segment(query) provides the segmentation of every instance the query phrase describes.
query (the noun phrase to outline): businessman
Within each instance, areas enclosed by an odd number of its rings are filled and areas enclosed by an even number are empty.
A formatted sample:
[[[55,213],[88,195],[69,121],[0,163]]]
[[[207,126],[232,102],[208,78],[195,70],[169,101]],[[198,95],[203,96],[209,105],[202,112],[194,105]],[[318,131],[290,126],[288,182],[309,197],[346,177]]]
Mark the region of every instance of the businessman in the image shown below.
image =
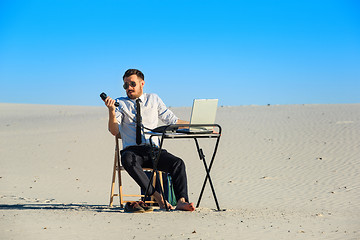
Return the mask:
[[[140,70],[134,69],[128,69],[123,76],[123,86],[128,97],[120,97],[115,100],[108,97],[105,100],[105,104],[108,108],[109,112],[108,130],[115,136],[120,133],[122,140],[123,148],[121,152],[121,161],[124,168],[140,187],[145,191],[149,183],[149,179],[142,169],[144,167],[153,168],[150,147],[149,136],[144,134],[144,128],[152,129],[158,127],[158,119],[160,119],[166,124],[186,124],[189,122],[178,119],[171,110],[168,109],[158,95],[154,94],[144,93],[143,90],[145,84],[144,75]],[[172,177],[174,190],[177,201],[176,210],[195,211],[194,203],[189,202],[188,196],[187,179],[185,165],[183,160],[173,155],[165,150],[161,150],[160,157],[158,163],[158,170],[169,173]],[[161,209],[165,209],[165,204],[170,209],[174,209],[173,206],[163,199],[161,194],[155,190],[150,183],[149,195],[154,197]],[[142,208],[135,202],[126,206],[131,211],[135,211]],[[119,102],[119,107],[115,107],[115,102]]]

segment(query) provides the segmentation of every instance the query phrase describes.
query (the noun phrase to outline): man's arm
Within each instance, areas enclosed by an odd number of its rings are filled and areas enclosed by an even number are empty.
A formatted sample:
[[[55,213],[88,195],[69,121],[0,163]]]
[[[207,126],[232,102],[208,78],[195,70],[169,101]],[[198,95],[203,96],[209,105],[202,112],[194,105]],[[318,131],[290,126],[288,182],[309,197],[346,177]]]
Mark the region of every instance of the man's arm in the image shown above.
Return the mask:
[[[114,100],[109,97],[108,96],[105,100],[105,104],[108,108],[109,112],[109,116],[108,129],[112,135],[117,136],[115,135],[119,134],[119,129],[118,122],[116,118],[115,110],[116,108],[114,104],[115,104],[115,100]]]

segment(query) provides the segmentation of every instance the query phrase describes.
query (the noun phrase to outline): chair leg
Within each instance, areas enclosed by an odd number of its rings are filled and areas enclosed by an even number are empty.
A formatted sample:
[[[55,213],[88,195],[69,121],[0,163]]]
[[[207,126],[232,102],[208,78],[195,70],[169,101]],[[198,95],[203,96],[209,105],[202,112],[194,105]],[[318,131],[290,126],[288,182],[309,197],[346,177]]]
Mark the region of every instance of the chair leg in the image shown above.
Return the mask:
[[[155,189],[156,183],[156,178],[157,176],[155,171],[154,174],[152,184]],[[150,200],[154,202],[155,202],[155,199],[152,195],[150,199]],[[154,205],[154,203],[150,204],[153,205]],[[161,175],[160,172],[159,175]]]
[[[114,192],[115,182],[117,168],[116,155],[114,159],[113,173],[111,187],[110,196],[110,200],[109,207],[112,207],[113,205]]]
[[[162,173],[164,172],[159,171],[159,178],[162,191],[164,192],[163,181],[163,174]]]
[[[115,139],[115,150],[114,163],[112,181],[110,195],[110,200],[109,207],[111,207],[113,206],[113,202],[114,196],[119,196],[120,204],[121,207],[123,207],[123,202],[122,185],[121,176],[120,161],[119,144],[117,136]],[[118,194],[115,194],[114,191],[115,184],[116,180],[116,172],[118,176]]]
[[[158,172],[160,184],[161,189],[164,194],[163,176],[163,172],[158,170]],[[157,174],[154,170],[154,174],[152,184],[155,189],[157,178]],[[152,204],[152,205],[157,204],[154,197],[152,195],[151,197],[151,201],[155,202],[153,203]]]
[[[118,193],[120,203],[120,207],[123,207],[123,203],[124,203],[123,199],[122,184],[121,174],[120,163],[119,155],[118,155],[117,159],[117,163],[118,179],[118,183],[119,191],[118,189],[119,195]]]

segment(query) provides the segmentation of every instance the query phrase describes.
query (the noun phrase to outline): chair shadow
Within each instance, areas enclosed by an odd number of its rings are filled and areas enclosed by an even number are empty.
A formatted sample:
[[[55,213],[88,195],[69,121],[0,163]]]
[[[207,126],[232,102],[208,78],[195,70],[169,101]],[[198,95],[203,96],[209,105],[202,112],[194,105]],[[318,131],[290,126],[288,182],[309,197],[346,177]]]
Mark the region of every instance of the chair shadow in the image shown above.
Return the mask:
[[[84,211],[105,212],[123,212],[124,209],[120,207],[111,207],[111,208],[107,205],[102,205],[80,204],[51,204],[53,203],[45,204],[35,204],[31,203],[33,204],[0,204],[0,210],[65,210]]]

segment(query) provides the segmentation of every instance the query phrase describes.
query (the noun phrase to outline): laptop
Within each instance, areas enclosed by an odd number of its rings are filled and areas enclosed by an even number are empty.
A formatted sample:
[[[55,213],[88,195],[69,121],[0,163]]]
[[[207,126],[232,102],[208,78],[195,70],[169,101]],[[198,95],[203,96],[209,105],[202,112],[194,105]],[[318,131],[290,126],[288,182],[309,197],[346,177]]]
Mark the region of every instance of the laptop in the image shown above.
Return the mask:
[[[218,103],[218,99],[194,99],[191,114],[190,120],[190,124],[214,124],[215,122],[217,107]],[[189,128],[183,129],[179,129],[175,132],[182,133],[212,133],[213,131],[213,127],[191,127]]]

